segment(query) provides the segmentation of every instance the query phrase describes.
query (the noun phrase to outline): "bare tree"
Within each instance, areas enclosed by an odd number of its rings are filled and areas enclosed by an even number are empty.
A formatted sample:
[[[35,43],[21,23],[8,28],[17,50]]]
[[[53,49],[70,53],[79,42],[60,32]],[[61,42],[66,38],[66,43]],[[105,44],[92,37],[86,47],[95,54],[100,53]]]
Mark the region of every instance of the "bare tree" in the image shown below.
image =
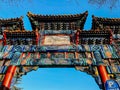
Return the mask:
[[[95,5],[99,5],[97,6],[102,7],[103,5],[108,6],[108,8],[112,9],[113,7],[117,7],[116,6],[119,2],[120,0],[88,0],[88,3]],[[8,5],[12,5],[21,6],[22,4],[25,0],[1,0],[0,1],[10,4]],[[78,5],[80,5],[80,0],[66,0],[69,1],[73,1]],[[33,0],[26,0],[28,3],[29,4],[31,4]]]
[[[0,2],[2,2],[8,4],[10,6],[22,6],[25,1],[29,3],[27,4],[31,4],[33,0],[0,0]]]
[[[89,0],[87,1],[91,4],[96,4],[100,7],[104,5],[108,6],[111,10],[113,7],[117,7],[116,6],[119,2],[120,0]]]

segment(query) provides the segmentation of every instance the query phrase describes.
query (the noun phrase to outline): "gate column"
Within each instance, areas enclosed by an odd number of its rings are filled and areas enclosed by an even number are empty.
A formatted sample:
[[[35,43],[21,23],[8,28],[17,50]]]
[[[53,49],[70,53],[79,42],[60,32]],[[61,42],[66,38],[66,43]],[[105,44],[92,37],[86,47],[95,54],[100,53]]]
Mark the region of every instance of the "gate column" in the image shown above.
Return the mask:
[[[1,86],[2,86],[2,90],[10,90],[10,87],[12,79],[13,78],[17,68],[16,66],[11,66],[13,65],[9,66],[7,70],[4,78]]]
[[[109,80],[110,79],[106,70],[105,66],[103,65],[99,65],[98,68],[99,74],[101,78],[102,83],[105,84],[107,80]]]
[[[106,90],[104,84],[105,86],[106,81],[111,79],[110,78],[110,76],[109,78],[107,71],[106,72],[106,68],[103,64],[102,58],[100,52],[99,51],[95,51],[94,54],[97,62],[97,66],[100,77],[103,84],[104,90]]]

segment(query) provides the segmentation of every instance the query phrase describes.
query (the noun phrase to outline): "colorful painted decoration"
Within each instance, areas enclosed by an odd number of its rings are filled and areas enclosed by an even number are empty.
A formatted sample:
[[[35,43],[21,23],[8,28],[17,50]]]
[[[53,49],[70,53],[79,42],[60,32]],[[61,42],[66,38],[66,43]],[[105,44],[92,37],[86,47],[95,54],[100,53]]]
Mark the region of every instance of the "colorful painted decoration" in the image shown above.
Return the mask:
[[[120,87],[118,83],[114,80],[108,80],[107,82],[106,80],[105,86],[106,90],[120,90]]]
[[[120,82],[120,40],[119,29],[117,29],[117,26],[120,26],[120,22],[119,24],[120,19],[115,19],[101,18],[93,16],[92,15],[93,20],[92,25],[92,30],[86,31],[88,30],[83,30],[83,27],[85,23],[88,13],[89,12],[81,13],[83,14],[67,15],[36,15],[29,12],[28,13],[27,17],[31,20],[30,21],[33,31],[30,31],[24,30],[22,19],[22,18],[2,20],[0,20],[0,31],[0,67],[0,81],[0,85],[5,86],[9,89],[11,87],[15,84],[16,80],[17,79],[24,75],[33,70],[36,70],[41,67],[43,68],[56,67],[69,67],[76,68],[76,70],[79,70],[93,76],[98,85],[99,85],[100,89],[109,90],[120,90],[120,86],[119,88]]]

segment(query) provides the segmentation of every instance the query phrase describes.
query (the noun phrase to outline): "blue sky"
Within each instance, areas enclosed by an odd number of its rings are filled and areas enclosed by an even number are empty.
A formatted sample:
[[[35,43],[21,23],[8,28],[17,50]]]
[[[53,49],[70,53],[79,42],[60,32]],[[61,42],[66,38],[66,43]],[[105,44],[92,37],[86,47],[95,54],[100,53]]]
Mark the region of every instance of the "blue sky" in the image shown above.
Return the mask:
[[[94,5],[88,4],[87,0],[76,0],[78,1],[72,0],[31,0],[21,0],[15,4],[10,3],[6,2],[1,2],[2,1],[10,1],[8,0],[0,0],[0,14],[0,18],[13,18],[23,16],[24,18],[24,25],[27,31],[28,30],[32,30],[28,19],[26,15],[28,11],[31,11],[32,13],[39,14],[73,14],[82,13],[86,11],[86,9],[89,13],[85,26],[84,30],[88,30],[91,28],[92,18],[91,18],[94,13],[95,16],[106,17],[111,17],[120,18],[120,11],[119,7],[114,8],[111,10],[109,9],[107,3],[104,7],[103,5],[100,9],[98,6]],[[21,83],[19,86],[24,88],[24,90],[100,90],[93,78],[89,75],[85,73],[78,71],[77,71],[73,68],[44,68],[46,69],[41,68],[36,71],[32,71],[25,76],[24,75]],[[17,0],[12,0],[15,1]],[[25,2],[20,2],[23,1]],[[29,3],[30,2],[32,3]]]

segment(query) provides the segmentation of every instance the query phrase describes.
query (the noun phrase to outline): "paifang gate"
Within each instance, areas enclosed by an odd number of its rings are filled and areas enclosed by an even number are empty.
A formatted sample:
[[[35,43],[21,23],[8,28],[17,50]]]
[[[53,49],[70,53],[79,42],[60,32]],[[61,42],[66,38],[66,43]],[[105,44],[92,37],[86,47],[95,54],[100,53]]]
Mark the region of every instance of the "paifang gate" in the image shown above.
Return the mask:
[[[75,70],[79,70],[87,73],[91,75],[95,78],[96,83],[99,85],[100,89],[109,90],[120,90],[119,83],[120,85],[120,20],[119,18],[115,19],[109,18],[104,18],[92,16],[92,26],[91,30],[87,31],[83,29],[88,13],[87,11],[81,14],[69,15],[41,15],[33,14],[29,11],[27,15],[30,21],[33,31],[29,31],[24,29],[22,18],[24,17],[17,18],[5,19],[1,19],[0,22],[0,74],[1,90],[10,90],[13,86],[17,80],[19,78],[29,72],[33,70],[37,70],[37,68],[44,67],[72,67],[77,69]],[[11,82],[15,82],[13,83],[11,85]]]

